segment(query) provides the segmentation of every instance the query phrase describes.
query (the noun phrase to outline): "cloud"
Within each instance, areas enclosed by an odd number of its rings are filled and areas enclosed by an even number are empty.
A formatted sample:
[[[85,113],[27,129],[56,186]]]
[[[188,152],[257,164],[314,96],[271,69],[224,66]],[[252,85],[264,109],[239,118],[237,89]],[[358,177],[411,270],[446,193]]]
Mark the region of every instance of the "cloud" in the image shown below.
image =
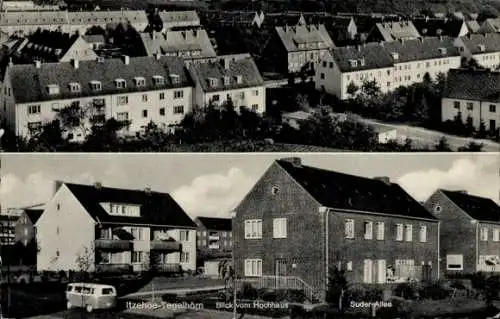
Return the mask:
[[[497,156],[484,155],[469,159],[456,159],[447,170],[431,169],[412,172],[405,175],[398,179],[398,183],[410,194],[416,199],[420,201],[424,201],[438,188],[453,190],[465,190],[470,194],[490,198],[499,203],[500,180],[499,173],[500,168]]]
[[[171,193],[174,198],[189,215],[193,216],[198,216],[229,217],[229,211],[234,208],[244,197],[255,183],[255,178],[248,176],[241,170],[233,167],[226,173],[220,173],[204,175],[196,177],[189,185],[184,185]]]

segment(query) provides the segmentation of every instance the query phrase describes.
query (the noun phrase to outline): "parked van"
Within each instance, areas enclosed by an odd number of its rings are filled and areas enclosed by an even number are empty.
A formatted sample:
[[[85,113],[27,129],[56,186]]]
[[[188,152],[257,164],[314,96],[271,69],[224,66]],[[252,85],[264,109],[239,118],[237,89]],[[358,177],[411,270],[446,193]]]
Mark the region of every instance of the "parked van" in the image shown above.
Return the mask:
[[[69,283],[66,292],[67,306],[67,310],[76,307],[85,308],[87,312],[91,312],[96,309],[110,309],[116,307],[117,293],[115,287],[109,285],[105,285],[92,283]]]

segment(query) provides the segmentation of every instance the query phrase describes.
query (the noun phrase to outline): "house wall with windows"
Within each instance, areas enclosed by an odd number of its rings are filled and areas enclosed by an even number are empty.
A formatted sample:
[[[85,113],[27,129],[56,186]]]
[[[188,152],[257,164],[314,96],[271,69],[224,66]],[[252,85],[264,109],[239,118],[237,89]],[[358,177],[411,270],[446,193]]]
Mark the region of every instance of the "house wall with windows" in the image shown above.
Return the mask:
[[[447,56],[439,59],[422,60],[418,60],[402,63],[398,63],[395,60],[394,69],[394,88],[401,86],[409,86],[415,83],[418,83],[423,81],[425,74],[428,74],[432,80],[436,80],[439,73],[446,75],[450,69],[460,68],[461,60],[460,56]]]
[[[500,129],[500,102],[490,102],[474,100],[468,100],[449,98],[442,98],[442,121],[453,120],[461,112],[462,121],[466,124],[468,117],[472,118],[472,122],[475,129],[479,129],[480,127],[481,119],[484,123],[486,130],[496,130]]]
[[[263,86],[248,88],[243,89],[227,90],[222,91],[205,93],[202,101],[198,101],[194,104],[199,105],[208,105],[212,102],[218,105],[222,105],[230,99],[233,103],[236,108],[243,106],[260,114],[265,113],[266,99],[265,94],[266,92]]]

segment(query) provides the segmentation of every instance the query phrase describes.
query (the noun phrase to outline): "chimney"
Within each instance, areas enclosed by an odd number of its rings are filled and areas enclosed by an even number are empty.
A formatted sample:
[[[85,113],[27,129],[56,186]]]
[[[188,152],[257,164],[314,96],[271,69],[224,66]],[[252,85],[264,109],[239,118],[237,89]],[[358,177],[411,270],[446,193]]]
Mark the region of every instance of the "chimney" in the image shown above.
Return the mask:
[[[296,167],[302,167],[301,158],[297,157],[289,157],[287,158],[283,158],[279,160],[283,161],[288,162],[292,164]]]
[[[130,63],[130,57],[127,55],[123,55],[123,60],[125,65],[129,65]]]
[[[37,60],[35,62],[35,67],[38,69],[42,68],[41,67],[41,61]]]
[[[79,67],[79,60],[75,59],[72,60],[72,64],[74,68],[74,69],[78,69]]]
[[[60,187],[65,183],[59,180],[55,180],[54,183],[53,194],[55,195],[60,188]]]
[[[100,190],[102,187],[102,183],[100,182],[96,182],[95,181],[94,186],[97,190]]]
[[[386,176],[382,176],[378,177],[374,177],[373,179],[383,182],[388,185],[390,184],[390,178]]]

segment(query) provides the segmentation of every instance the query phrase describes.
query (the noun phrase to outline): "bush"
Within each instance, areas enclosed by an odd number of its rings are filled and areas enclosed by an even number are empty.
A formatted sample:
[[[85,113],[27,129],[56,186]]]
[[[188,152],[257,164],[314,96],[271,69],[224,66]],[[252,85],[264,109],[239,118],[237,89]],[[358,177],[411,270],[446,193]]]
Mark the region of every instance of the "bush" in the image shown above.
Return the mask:
[[[358,301],[375,302],[380,301],[384,299],[384,296],[383,289],[374,287],[367,288],[363,287],[364,288],[359,288],[351,290],[348,293],[350,301],[351,300]]]
[[[394,293],[395,292],[396,296],[401,297],[405,299],[414,299],[419,296],[418,295],[418,288],[416,284],[414,283],[401,283],[396,286]]]
[[[244,283],[242,287],[241,292],[242,298],[247,299],[256,299],[258,296],[258,290],[248,283]]]
[[[444,287],[443,287],[441,283],[437,282],[420,288],[419,293],[420,297],[424,299],[440,300],[448,298],[451,294],[451,290]]]

